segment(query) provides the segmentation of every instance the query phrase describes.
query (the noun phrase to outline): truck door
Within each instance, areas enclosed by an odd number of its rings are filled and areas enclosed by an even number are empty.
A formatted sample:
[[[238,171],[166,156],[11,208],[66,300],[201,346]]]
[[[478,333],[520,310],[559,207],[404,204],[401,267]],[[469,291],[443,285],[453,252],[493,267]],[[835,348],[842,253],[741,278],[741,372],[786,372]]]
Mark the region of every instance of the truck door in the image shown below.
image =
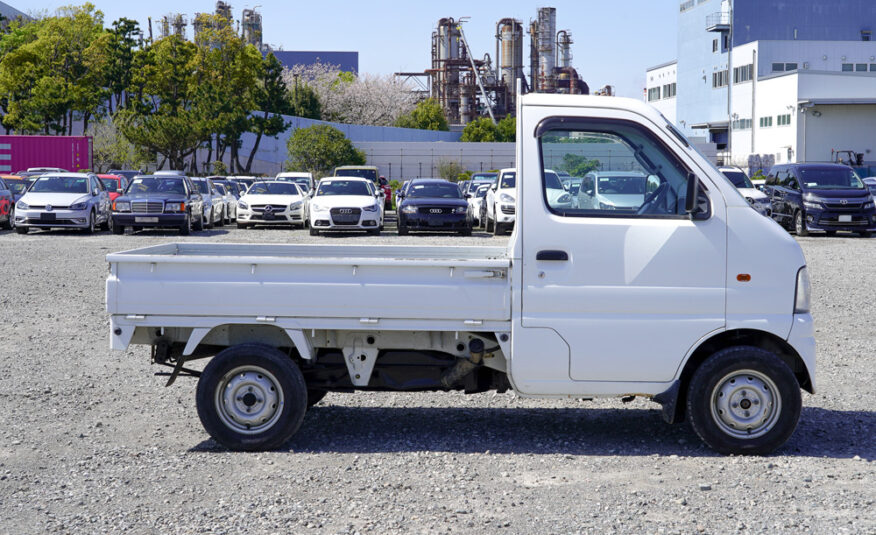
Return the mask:
[[[515,345],[511,374],[520,375],[538,368],[539,362],[555,362],[554,378],[541,369],[540,380],[631,382],[671,381],[688,351],[703,337],[725,326],[726,240],[726,209],[718,189],[690,157],[679,149],[682,142],[665,129],[630,111],[593,109],[606,118],[574,118],[554,115],[563,108],[546,108],[544,112],[524,114],[523,132],[535,132],[538,140],[522,150],[520,190],[522,246],[521,330],[517,339],[531,329],[537,339],[550,340],[549,331],[566,343],[548,342],[541,352]],[[551,207],[548,189],[559,186],[546,182],[544,168],[567,171],[573,176],[586,176],[591,170],[616,182],[600,202],[572,208]],[[684,212],[686,185],[691,172],[700,177],[703,212],[696,221]],[[551,350],[561,352],[567,346],[566,367],[560,370]]]

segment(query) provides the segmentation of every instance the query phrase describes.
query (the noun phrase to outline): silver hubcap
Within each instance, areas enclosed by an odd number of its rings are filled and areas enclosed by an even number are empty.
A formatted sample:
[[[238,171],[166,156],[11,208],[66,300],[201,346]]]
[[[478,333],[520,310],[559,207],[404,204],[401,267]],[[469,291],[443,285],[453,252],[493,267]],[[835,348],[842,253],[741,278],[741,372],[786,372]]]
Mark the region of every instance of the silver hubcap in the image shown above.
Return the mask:
[[[277,421],[282,411],[284,399],[277,380],[271,373],[257,366],[246,366],[237,368],[227,373],[220,382],[216,391],[215,402],[218,415],[225,425],[237,432],[245,434],[257,434],[271,428]]]
[[[767,433],[775,426],[781,412],[781,398],[773,381],[761,373],[753,370],[739,370],[728,374],[718,382],[712,393],[711,411],[713,419],[725,433],[737,438],[749,439],[759,437]]]

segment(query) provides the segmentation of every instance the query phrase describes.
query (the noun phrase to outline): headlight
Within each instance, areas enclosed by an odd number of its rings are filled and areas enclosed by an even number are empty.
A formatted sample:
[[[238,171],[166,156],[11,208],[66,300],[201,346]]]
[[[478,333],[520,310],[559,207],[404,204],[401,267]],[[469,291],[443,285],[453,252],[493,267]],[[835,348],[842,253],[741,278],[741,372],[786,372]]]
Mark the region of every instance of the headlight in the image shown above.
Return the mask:
[[[798,272],[796,286],[796,293],[795,298],[794,313],[807,313],[810,311],[811,299],[811,286],[807,268],[804,265]]]
[[[499,197],[500,202],[509,203],[513,203],[515,202],[515,198],[513,196],[506,194],[502,193]]]
[[[370,212],[374,212],[379,210],[379,204],[375,204],[373,205],[364,207],[363,209],[366,211]]]
[[[804,201],[803,204],[804,207],[810,209],[815,209],[817,210],[822,208],[822,205],[818,203],[808,202]]]
[[[247,203],[244,201],[239,201],[238,203],[238,207],[242,209],[246,210],[249,208]]]
[[[296,202],[292,202],[289,206],[289,210],[294,210],[299,209],[302,205],[302,201],[294,201]]]
[[[25,203],[21,201],[18,201],[17,205],[16,203],[16,208],[20,210],[27,210],[31,207]]]
[[[616,207],[614,205],[601,202],[599,202],[599,206],[601,210],[615,210]]]
[[[460,207],[456,207],[453,211],[454,214],[463,214],[467,213],[467,207],[459,206]]]
[[[401,211],[404,213],[409,214],[417,213],[417,207],[412,205],[407,205],[403,207],[402,207]]]
[[[863,209],[865,210],[874,208],[874,203],[873,201],[869,201],[865,203],[864,202]]]
[[[70,206],[70,210],[79,211],[87,209],[89,203],[85,202],[79,202],[71,205]]]
[[[129,212],[131,208],[130,202],[126,201],[118,201],[113,203],[113,211],[124,212]]]
[[[165,203],[165,212],[185,212],[185,202],[177,202],[175,203]]]

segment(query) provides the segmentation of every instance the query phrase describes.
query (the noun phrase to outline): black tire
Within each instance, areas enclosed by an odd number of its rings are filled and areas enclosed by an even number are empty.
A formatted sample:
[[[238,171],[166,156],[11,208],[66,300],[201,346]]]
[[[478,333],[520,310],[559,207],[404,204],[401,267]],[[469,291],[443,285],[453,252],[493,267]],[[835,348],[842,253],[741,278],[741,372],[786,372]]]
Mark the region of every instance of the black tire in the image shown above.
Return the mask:
[[[111,215],[108,214],[104,223],[101,224],[101,230],[106,231],[112,231],[113,229],[113,225]]]
[[[136,226],[132,226],[132,232],[140,232],[143,228],[144,227]]]
[[[799,385],[792,371],[785,362],[772,352],[752,346],[735,346],[718,351],[699,366],[689,383],[686,404],[687,415],[694,430],[707,445],[723,454],[765,455],[782,446],[794,432],[800,416],[802,403]]]
[[[485,220],[484,227],[486,232],[490,233],[494,232],[494,229],[495,225],[493,221],[494,220],[490,220],[489,216],[485,215]]]
[[[194,230],[199,231],[203,231],[205,227],[204,216],[203,212],[202,211],[199,217],[198,217],[193,226]]]
[[[319,230],[311,226],[309,232],[310,236],[318,236],[319,234]]]
[[[94,234],[96,230],[96,224],[95,222],[96,214],[93,210],[89,215],[88,227],[82,230],[88,234]]]
[[[496,221],[493,226],[493,234],[496,236],[500,235],[504,233],[504,225]]]
[[[832,237],[836,235],[836,231],[826,231],[825,233],[827,237]]]
[[[458,233],[462,236],[471,236],[472,234],[472,229],[464,229],[466,230],[462,230]]]
[[[14,227],[14,203],[9,212],[7,221],[3,224],[2,228],[6,230],[12,230]]]
[[[204,228],[207,229],[213,229],[214,227],[214,210],[211,208],[209,215],[204,224]]]
[[[290,358],[274,348],[258,344],[241,344],[223,350],[207,364],[198,382],[196,398],[198,415],[205,429],[215,441],[232,450],[257,451],[276,449],[290,439],[300,428],[308,402],[307,387],[300,369]]]
[[[802,210],[795,211],[794,220],[794,228],[797,235],[801,237],[805,237],[809,235],[809,233],[805,226],[804,217]]]
[[[125,226],[123,225],[113,224],[112,229],[112,233],[116,235],[120,235],[124,234],[125,230]]]
[[[858,233],[860,237],[864,238],[868,238],[871,236],[871,232],[869,231],[861,231]]]
[[[407,227],[399,223],[397,228],[399,236],[408,235],[409,231]]]
[[[329,393],[325,390],[315,390],[307,389],[307,407],[309,408],[317,404]]]
[[[227,209],[223,209],[223,215],[222,224],[224,225],[228,225],[232,223],[230,213]]]
[[[191,234],[192,228],[192,223],[191,218],[192,217],[188,216],[180,227],[179,231],[180,235],[187,236]]]
[[[245,223],[242,223],[238,221],[237,224],[237,228],[240,229],[245,229],[249,227],[250,226]]]
[[[26,226],[16,226],[15,228],[15,232],[19,234],[26,234],[29,232],[30,228]]]

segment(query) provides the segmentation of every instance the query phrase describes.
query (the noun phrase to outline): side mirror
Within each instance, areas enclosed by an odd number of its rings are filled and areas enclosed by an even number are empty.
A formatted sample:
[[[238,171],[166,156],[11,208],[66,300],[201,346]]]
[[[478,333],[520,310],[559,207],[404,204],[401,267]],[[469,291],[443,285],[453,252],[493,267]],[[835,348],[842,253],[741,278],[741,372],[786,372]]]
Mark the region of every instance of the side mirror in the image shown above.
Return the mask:
[[[97,190],[92,190],[92,196],[98,196],[100,192]]]
[[[497,184],[493,184],[491,187],[492,192],[493,191],[496,191],[498,187]]]
[[[472,197],[471,193],[467,193],[463,196],[467,199],[470,199]]]
[[[709,209],[703,210],[700,205],[700,182],[697,176],[693,173],[689,173],[687,183],[685,203],[685,212],[689,215],[691,219],[699,219],[697,215],[706,213]]]

